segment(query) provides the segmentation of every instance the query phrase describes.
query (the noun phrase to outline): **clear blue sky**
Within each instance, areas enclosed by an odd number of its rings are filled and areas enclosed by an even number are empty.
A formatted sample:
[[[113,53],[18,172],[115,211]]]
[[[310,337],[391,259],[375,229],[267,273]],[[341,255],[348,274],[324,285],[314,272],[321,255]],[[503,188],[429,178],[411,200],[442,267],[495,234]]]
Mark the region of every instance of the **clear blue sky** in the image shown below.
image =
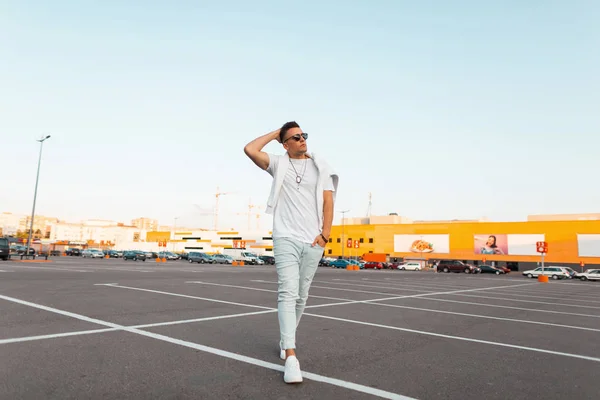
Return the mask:
[[[198,208],[212,208],[216,188],[237,193],[221,197],[221,227],[246,228],[247,217],[233,214],[246,212],[249,197],[264,210],[271,176],[255,167],[241,150],[248,141],[295,119],[309,135],[309,149],[325,156],[341,175],[337,209],[350,209],[351,217],[366,214],[369,192],[373,193],[373,214],[397,213],[414,219],[491,218],[495,220],[521,220],[531,213],[598,212],[600,207],[599,160],[600,94],[600,3],[596,1],[365,1],[349,6],[349,2],[205,1],[15,1],[0,1],[0,134],[4,172],[0,192],[0,211],[31,212],[40,134],[52,134],[44,149],[37,212],[73,221],[90,218],[125,220],[141,216],[153,217],[168,225],[178,216],[179,224],[210,225],[211,218],[197,216]],[[271,152],[283,152],[275,142],[266,149]],[[270,219],[263,217],[262,227],[269,227]]]

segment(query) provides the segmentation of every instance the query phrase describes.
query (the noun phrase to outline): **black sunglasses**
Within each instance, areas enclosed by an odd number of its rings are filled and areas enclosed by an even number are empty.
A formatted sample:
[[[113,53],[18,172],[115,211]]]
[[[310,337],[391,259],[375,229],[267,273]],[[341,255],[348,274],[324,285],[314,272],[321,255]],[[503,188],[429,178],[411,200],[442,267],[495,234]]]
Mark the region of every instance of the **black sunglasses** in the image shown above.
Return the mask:
[[[308,135],[305,131],[304,133],[298,134],[291,136],[284,141],[284,143],[291,139],[293,139],[297,142],[298,142],[302,139],[300,138],[304,138],[304,140],[307,140],[308,136]]]

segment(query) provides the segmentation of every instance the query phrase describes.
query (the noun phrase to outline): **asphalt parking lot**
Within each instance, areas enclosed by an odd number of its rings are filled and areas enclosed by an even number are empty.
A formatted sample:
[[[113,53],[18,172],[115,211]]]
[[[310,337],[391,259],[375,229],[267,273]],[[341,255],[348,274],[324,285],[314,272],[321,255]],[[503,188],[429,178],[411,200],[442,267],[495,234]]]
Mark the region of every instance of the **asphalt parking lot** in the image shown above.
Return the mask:
[[[278,324],[276,310],[276,274],[273,266],[191,265],[181,260],[164,263],[61,257],[50,263],[0,262],[0,377],[0,398],[25,399],[131,399],[358,399],[379,398],[402,399],[599,399],[600,389],[597,380],[600,364],[600,283],[572,281],[540,283],[515,273],[506,276],[363,270],[350,271],[319,267],[298,333],[298,355],[305,378],[303,384],[287,385],[283,382],[283,362],[278,357]]]

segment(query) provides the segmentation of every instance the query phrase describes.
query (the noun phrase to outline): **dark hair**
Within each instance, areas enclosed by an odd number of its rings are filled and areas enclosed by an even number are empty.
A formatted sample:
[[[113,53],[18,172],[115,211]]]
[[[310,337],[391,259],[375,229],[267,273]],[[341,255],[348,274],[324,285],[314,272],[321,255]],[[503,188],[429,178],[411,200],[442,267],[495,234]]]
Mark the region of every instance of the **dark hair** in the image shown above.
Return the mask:
[[[497,248],[497,239],[495,235],[490,235],[488,239],[493,237],[494,241],[493,245],[489,246],[492,248]]]
[[[294,121],[289,121],[291,122],[286,122],[280,129],[280,140],[283,144],[283,140],[288,130],[292,129],[293,128],[299,128],[300,126]]]

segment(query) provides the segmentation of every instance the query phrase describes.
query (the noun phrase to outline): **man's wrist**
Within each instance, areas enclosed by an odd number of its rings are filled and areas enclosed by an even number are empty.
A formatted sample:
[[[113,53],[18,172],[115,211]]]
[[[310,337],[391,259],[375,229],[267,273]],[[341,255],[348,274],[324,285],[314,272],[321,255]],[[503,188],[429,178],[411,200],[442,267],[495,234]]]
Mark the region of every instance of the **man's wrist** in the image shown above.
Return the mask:
[[[330,235],[324,235],[322,232],[320,235],[322,239],[326,242],[328,242],[328,236]]]

